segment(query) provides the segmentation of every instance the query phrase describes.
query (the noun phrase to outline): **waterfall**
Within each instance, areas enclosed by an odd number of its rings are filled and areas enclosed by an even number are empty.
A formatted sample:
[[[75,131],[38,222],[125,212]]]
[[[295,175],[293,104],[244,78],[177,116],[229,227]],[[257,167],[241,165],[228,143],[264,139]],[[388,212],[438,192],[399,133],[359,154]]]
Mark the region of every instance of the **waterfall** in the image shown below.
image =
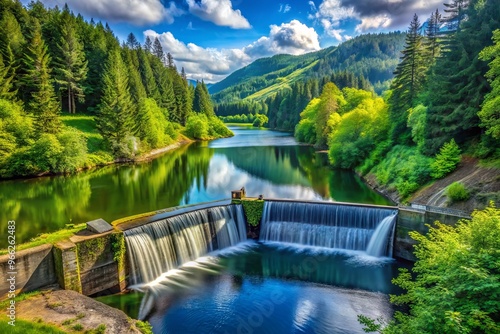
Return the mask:
[[[161,220],[128,230],[124,232],[130,268],[130,283],[134,285],[153,281],[163,273],[204,255],[212,251],[225,248],[246,240],[246,229],[242,205],[228,205],[194,211]]]
[[[387,241],[389,231],[393,225],[394,216],[393,209],[336,204],[308,203],[266,201],[264,209],[260,234],[260,240],[293,243],[305,245],[341,249],[365,251],[370,243],[378,226],[388,218],[389,222],[383,225],[391,225],[379,232],[380,236],[372,243],[384,243],[374,256],[391,256],[393,252],[385,252],[388,247]],[[379,246],[372,246],[373,250]]]
[[[392,256],[392,237],[394,228],[394,224],[396,215],[395,214],[387,217],[383,219],[374,232],[367,247],[366,252],[369,255],[378,257],[386,255]]]

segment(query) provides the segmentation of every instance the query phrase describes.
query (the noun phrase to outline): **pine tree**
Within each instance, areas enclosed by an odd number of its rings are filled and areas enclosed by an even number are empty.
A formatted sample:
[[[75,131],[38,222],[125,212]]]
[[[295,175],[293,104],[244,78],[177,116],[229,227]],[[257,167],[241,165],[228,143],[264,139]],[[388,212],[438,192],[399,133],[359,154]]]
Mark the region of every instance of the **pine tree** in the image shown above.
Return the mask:
[[[107,143],[111,148],[115,156],[119,158],[132,156],[135,152],[127,144],[127,139],[132,135],[131,130],[133,125],[132,104],[128,84],[128,72],[118,49],[110,51],[108,59],[105,66],[105,71],[103,75],[103,94],[100,106],[99,115],[96,119],[98,129]]]
[[[137,39],[133,33],[131,33],[127,36],[127,39],[126,43],[127,47],[133,50],[134,49],[136,49],[140,47],[140,44]]]
[[[438,58],[430,76],[425,94],[426,98],[425,104],[428,108],[425,129],[425,154],[434,155],[444,143],[454,138],[460,144],[469,139],[480,134],[479,119],[478,114],[485,95],[489,92],[490,88],[485,76],[488,69],[487,63],[479,59],[478,55],[484,47],[492,44],[492,31],[500,27],[500,7],[496,1],[492,0],[484,1],[477,0],[471,1],[464,13],[468,19],[462,21],[458,30],[450,37],[448,50],[442,51],[442,56]]]
[[[432,13],[427,26],[425,34],[426,34],[425,45],[429,54],[430,61],[433,62],[435,58],[439,55],[440,45],[438,39],[440,29],[441,19],[441,15],[437,9]]]
[[[83,46],[78,39],[76,33],[74,26],[70,18],[65,18],[61,28],[61,38],[58,45],[60,51],[59,56],[55,59],[56,69],[55,67],[56,76],[56,80],[59,85],[61,90],[66,90],[68,99],[68,113],[76,113],[75,97],[83,103],[84,95],[83,84],[87,76],[88,69],[87,64],[83,50]]]
[[[151,53],[153,49],[153,45],[150,37],[148,35],[145,40],[144,46],[144,50],[149,53]]]
[[[420,23],[417,15],[415,14],[410,24],[406,37],[405,47],[402,53],[401,61],[398,65],[394,73],[395,77],[391,85],[392,94],[389,99],[390,105],[390,115],[392,122],[391,136],[393,140],[399,140],[406,142],[410,140],[410,134],[407,127],[408,110],[416,105],[417,97],[422,90],[425,78],[426,70],[423,43],[423,38],[420,34]]]
[[[13,83],[14,75],[11,73],[10,66],[5,66],[4,61],[3,63],[3,58],[0,53],[0,99],[10,100],[14,100],[17,93],[17,91],[13,89]]]
[[[159,98],[159,93],[158,89],[151,66],[150,59],[151,55],[146,52],[142,50],[138,50],[139,66],[142,81],[144,86],[146,90],[147,96],[153,98],[157,101]]]
[[[34,28],[33,36],[25,54],[24,61],[26,72],[23,78],[23,82],[31,93],[31,97],[28,101],[28,111],[34,115],[35,121],[35,125],[38,135],[45,133],[58,133],[61,127],[61,122],[59,117],[60,109],[56,99],[50,76],[50,57],[48,53],[47,48],[42,38],[40,26],[37,19],[33,19],[32,25]]]
[[[158,38],[156,37],[154,40],[153,45],[152,54],[157,57],[160,61],[163,61],[164,57],[164,54],[162,46]]]
[[[174,64],[173,56],[168,52],[166,56],[166,65],[170,68],[174,68],[175,65]]]
[[[206,86],[203,81],[197,82],[194,93],[193,100],[193,111],[205,114],[210,117],[215,116],[209,94]]]

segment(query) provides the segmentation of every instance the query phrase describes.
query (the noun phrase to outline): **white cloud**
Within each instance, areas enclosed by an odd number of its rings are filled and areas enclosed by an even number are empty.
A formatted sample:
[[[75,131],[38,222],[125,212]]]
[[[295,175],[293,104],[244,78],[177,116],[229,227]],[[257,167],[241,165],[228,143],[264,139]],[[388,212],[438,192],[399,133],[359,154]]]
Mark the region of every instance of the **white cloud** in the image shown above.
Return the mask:
[[[361,33],[366,31],[372,29],[386,28],[390,26],[392,22],[392,20],[390,16],[386,14],[381,14],[383,15],[379,15],[371,17],[366,17],[361,19],[361,23],[356,26],[355,31]]]
[[[284,53],[296,55],[318,50],[320,49],[318,35],[314,29],[306,26],[297,20],[293,20],[289,23],[283,23],[279,26],[273,25],[270,26],[271,30],[268,37],[261,37],[260,39],[244,48],[245,53],[255,57],[267,56],[273,54]]]
[[[290,11],[291,10],[291,6],[288,4],[280,4],[279,12],[282,13],[286,13]]]
[[[249,29],[251,26],[246,18],[242,15],[240,10],[235,10],[232,8],[232,4],[230,0],[202,0],[199,3],[194,0],[186,0],[189,7],[189,12],[203,20],[208,21],[220,26],[227,26],[236,29]]]
[[[295,19],[288,23],[284,23],[279,26],[274,25],[270,26],[270,32],[268,36],[264,36],[247,46],[240,49],[226,49],[204,48],[192,43],[185,43],[175,38],[171,31],[159,34],[152,30],[145,30],[144,35],[153,38],[158,37],[165,52],[170,52],[178,69],[183,67],[190,79],[199,80],[203,79],[207,82],[214,82],[222,80],[229,74],[259,58],[279,53],[300,54],[320,49],[318,36],[314,29],[306,26]]]
[[[67,3],[70,8],[75,11],[93,17],[116,22],[126,22],[141,26],[141,25],[154,24],[164,21],[168,23],[173,23],[175,17],[184,14],[184,11],[176,6],[174,2],[170,2],[166,9],[160,0],[84,0],[56,0],[55,2],[61,6]]]

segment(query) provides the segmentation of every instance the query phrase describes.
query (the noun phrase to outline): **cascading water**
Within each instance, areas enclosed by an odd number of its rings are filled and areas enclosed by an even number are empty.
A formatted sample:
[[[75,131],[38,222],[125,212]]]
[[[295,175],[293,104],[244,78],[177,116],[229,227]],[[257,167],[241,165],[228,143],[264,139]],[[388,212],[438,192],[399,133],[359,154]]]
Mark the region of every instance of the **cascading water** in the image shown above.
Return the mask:
[[[331,204],[266,201],[264,209],[260,234],[260,241],[275,241],[331,248],[366,251],[379,225],[387,219],[384,224],[384,228],[377,232],[376,240],[372,242],[369,255],[378,256],[392,256],[392,251],[387,249],[393,248],[387,245],[393,231],[394,221],[393,209]]]
[[[377,257],[388,255],[386,256],[392,257],[392,241],[394,230],[396,214],[393,214],[383,219],[381,223],[377,227],[372,236],[366,250],[366,254]]]
[[[124,231],[129,256],[130,272],[130,281],[133,285],[151,282],[165,272],[204,255],[212,251],[225,248],[246,240],[246,232],[245,221],[241,205],[228,205],[193,211]]]

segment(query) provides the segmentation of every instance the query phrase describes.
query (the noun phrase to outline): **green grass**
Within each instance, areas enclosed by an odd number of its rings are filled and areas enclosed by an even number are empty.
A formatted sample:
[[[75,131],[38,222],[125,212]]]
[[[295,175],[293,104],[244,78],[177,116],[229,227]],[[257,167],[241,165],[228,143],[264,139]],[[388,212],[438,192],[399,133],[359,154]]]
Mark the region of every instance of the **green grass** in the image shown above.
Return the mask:
[[[68,333],[61,330],[54,326],[42,323],[29,322],[24,320],[16,319],[15,326],[11,326],[6,322],[0,320],[0,333],[19,334],[63,334]]]
[[[94,153],[99,151],[103,149],[103,138],[97,129],[95,121],[94,116],[75,114],[77,115],[73,115],[66,114],[60,117],[64,124],[69,127],[72,127],[84,133],[84,134],[87,139],[87,147],[89,153]]]
[[[86,223],[76,225],[68,225],[72,226],[52,233],[47,233],[39,235],[39,236],[34,238],[30,241],[16,246],[16,252],[24,249],[31,248],[45,244],[54,244],[60,241],[68,239],[76,233],[86,228]],[[7,254],[7,249],[0,249],[0,255]]]
[[[276,83],[258,91],[251,95],[247,96],[244,100],[252,100],[257,101],[264,100],[270,96],[275,94],[279,91],[285,88],[289,88],[292,83],[300,79],[301,74],[308,70],[317,64],[318,59],[307,66],[296,70],[289,74],[284,77],[278,78]]]

